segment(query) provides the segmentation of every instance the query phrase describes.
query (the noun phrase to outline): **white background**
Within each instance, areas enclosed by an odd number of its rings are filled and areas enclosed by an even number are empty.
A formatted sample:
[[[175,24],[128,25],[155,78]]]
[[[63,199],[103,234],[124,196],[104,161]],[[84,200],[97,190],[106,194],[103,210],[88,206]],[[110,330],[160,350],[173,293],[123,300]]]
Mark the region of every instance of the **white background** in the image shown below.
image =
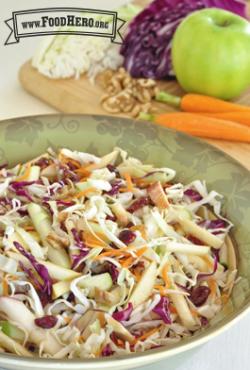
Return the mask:
[[[79,7],[86,7],[111,9],[125,1],[119,0],[59,0],[0,0],[0,119],[26,115],[49,113],[53,113],[56,111],[45,104],[32,97],[23,91],[18,81],[18,70],[21,64],[31,57],[34,50],[39,40],[38,38],[22,39],[20,43],[12,46],[3,46],[8,34],[8,30],[4,23],[4,20],[10,18],[13,11],[42,7],[64,6]],[[236,369],[245,370],[250,370],[250,313],[234,327],[211,342],[198,349],[192,356],[170,360],[146,367],[142,370],[232,370]]]

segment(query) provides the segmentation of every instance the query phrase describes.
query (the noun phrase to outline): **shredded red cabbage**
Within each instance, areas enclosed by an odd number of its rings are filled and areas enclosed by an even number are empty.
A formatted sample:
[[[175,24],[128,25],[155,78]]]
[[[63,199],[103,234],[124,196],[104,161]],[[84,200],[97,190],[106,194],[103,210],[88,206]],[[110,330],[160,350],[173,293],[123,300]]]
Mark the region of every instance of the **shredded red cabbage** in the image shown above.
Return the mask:
[[[234,0],[155,0],[139,14],[134,19],[130,24],[129,28],[121,49],[121,53],[124,57],[124,66],[129,73],[134,77],[161,79],[173,74],[172,70],[171,55],[171,44],[174,33],[181,21],[190,13],[196,10],[208,7],[216,7],[228,10],[247,18],[246,5],[245,1]]]
[[[119,271],[118,270],[114,264],[108,261],[107,264],[108,268],[107,266],[107,271],[105,272],[109,272],[111,276],[113,283],[116,283],[119,275]]]
[[[46,267],[43,265],[37,262],[34,256],[30,253],[25,250],[20,243],[14,241],[14,245],[17,250],[25,257],[27,258],[44,283],[40,283],[36,278],[36,284],[38,284],[38,287],[39,291],[43,297],[47,302],[51,300],[52,294],[52,280]],[[31,272],[26,269],[25,271],[31,278]],[[33,276],[33,281],[34,279],[34,274]]]
[[[79,254],[72,254],[71,256],[72,264],[71,268],[74,270],[75,270],[79,267],[81,263],[83,258],[87,256],[86,255],[90,252],[89,251],[86,247],[85,249],[82,249]]]
[[[19,182],[15,181],[10,184],[11,185],[13,189],[18,190],[16,189],[22,188],[27,186],[32,185],[38,182],[36,181],[21,181]]]
[[[185,195],[192,200],[192,202],[200,201],[202,198],[202,197],[199,192],[193,189],[186,189],[188,190],[184,191],[184,195]]]
[[[33,202],[33,200],[31,196],[27,190],[22,188],[18,188],[20,189],[13,189],[13,190],[16,194],[17,196],[21,196],[26,198],[30,201]]]
[[[48,329],[53,328],[56,324],[58,320],[57,317],[56,317],[52,315],[47,315],[45,316],[40,318],[36,318],[34,321],[36,325],[36,326],[40,327],[44,329]]]
[[[170,303],[167,297],[161,297],[161,299],[157,305],[156,305],[152,311],[161,317],[162,320],[167,324],[171,324],[172,322],[169,309],[169,303]]]
[[[120,187],[121,189],[122,184],[120,180],[118,180],[114,182],[111,185],[111,190],[105,192],[105,194],[112,196],[113,196],[119,193]]]
[[[214,262],[213,271],[210,273],[199,273],[197,277],[198,280],[204,280],[208,277],[213,276],[216,272],[218,267],[219,257],[219,250],[213,249],[214,257]]]
[[[108,343],[102,350],[102,356],[105,357],[112,356],[114,353],[114,351],[112,351],[111,347]]]
[[[112,317],[116,320],[120,322],[124,321],[128,321],[130,317],[133,310],[133,306],[131,302],[129,304],[128,302],[128,307],[126,309],[119,311],[114,312],[112,315]]]

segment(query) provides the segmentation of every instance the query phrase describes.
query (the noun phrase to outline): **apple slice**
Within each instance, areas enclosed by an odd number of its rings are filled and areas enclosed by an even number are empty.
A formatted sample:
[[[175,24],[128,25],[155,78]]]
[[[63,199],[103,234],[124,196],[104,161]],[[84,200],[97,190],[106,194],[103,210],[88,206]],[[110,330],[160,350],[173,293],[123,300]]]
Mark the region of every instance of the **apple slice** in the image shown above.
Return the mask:
[[[199,239],[206,244],[214,248],[218,249],[222,246],[223,242],[222,240],[205,229],[201,227],[194,222],[185,218],[178,217],[178,221],[181,226],[186,233],[190,234]]]
[[[133,291],[131,296],[129,300],[132,304],[134,308],[136,307],[147,300],[151,294],[152,293],[155,282],[157,275],[157,267],[155,262],[152,262],[145,271],[142,276],[140,280]]]
[[[112,287],[113,283],[111,276],[109,273],[105,273],[101,274],[87,277],[84,279],[83,279],[78,283],[79,287],[84,288],[98,288],[103,291],[108,290]]]
[[[120,323],[107,314],[105,317],[108,325],[110,325],[117,336],[118,337],[124,340],[130,342],[128,343],[133,343],[135,339],[135,337]]]

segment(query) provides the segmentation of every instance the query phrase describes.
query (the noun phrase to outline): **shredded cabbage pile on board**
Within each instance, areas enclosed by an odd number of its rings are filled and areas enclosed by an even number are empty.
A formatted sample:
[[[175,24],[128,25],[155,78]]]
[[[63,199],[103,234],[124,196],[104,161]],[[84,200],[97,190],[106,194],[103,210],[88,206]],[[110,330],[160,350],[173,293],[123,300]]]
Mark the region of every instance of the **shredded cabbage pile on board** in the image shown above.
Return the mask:
[[[232,223],[221,215],[222,196],[213,190],[208,191],[205,182],[198,180],[186,185],[174,182],[175,170],[168,168],[157,168],[131,157],[123,150],[115,148],[112,152],[100,158],[92,154],[64,149],[55,154],[51,149],[38,158],[10,169],[2,168],[0,172],[0,233],[1,240],[0,273],[0,347],[2,351],[14,353],[23,356],[37,356],[57,359],[68,358],[92,358],[133,353],[173,344],[202,330],[228,302],[237,274],[234,248],[228,236]]]

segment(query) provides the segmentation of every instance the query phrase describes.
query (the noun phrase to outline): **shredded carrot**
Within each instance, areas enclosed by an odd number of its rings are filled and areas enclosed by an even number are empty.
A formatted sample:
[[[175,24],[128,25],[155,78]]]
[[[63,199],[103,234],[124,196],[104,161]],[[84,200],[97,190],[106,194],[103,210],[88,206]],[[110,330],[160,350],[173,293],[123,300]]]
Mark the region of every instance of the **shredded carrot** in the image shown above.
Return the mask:
[[[124,262],[121,262],[121,264],[123,268],[127,268],[129,265],[133,263],[134,259],[133,257],[129,257],[127,258],[126,258]]]
[[[222,304],[226,304],[228,302],[229,298],[229,294],[224,293],[224,294],[221,295],[221,300]]]
[[[168,275],[169,266],[168,263],[166,263],[163,268],[162,271],[162,276],[165,283],[165,287],[168,288],[171,286],[171,283],[169,278]]]
[[[211,261],[207,255],[206,255],[202,257],[203,259],[207,264],[209,268],[213,269],[213,262]]]
[[[104,257],[115,256],[130,255],[129,253],[123,250],[112,250],[110,251],[104,252],[94,258],[94,260],[96,260],[100,259]]]
[[[85,189],[81,191],[72,197],[77,198],[79,198],[83,196],[84,196],[89,193],[97,191],[96,190],[96,188],[92,187]]]
[[[67,316],[65,317],[64,318],[65,323],[69,324],[71,322],[71,318]]]
[[[106,322],[105,317],[103,312],[99,312],[98,315],[98,319],[100,323],[101,328],[103,328],[105,326]]]
[[[210,295],[213,299],[216,295],[217,287],[217,284],[215,280],[214,279],[210,279],[209,281],[208,279],[208,284],[211,291]]]
[[[92,164],[87,164],[89,165],[82,166],[75,171],[76,172],[84,176],[89,176],[91,172],[92,169],[94,169],[94,165]]]
[[[117,346],[119,346],[121,348],[125,348],[125,344],[123,340],[119,338],[117,338]]]
[[[4,278],[2,282],[3,296],[7,296],[9,295],[8,288],[8,282],[6,278]]]
[[[129,192],[133,192],[134,188],[133,183],[131,177],[129,173],[124,173],[123,176],[125,178],[127,185],[127,191]]]
[[[30,174],[31,167],[31,163],[28,163],[25,170],[24,174],[16,179],[16,181],[23,181],[27,180]]]
[[[190,311],[193,317],[198,317],[198,315],[197,310],[193,309],[190,309]]]
[[[145,226],[143,225],[136,225],[134,226],[133,226],[129,229],[133,231],[138,231],[136,230],[140,231],[141,234],[143,238],[144,239],[146,240],[147,239],[146,230]]]
[[[96,233],[96,236],[92,234],[92,233],[88,231],[84,231],[83,236],[83,240],[88,246],[93,247],[106,247],[107,245],[108,244],[104,241],[107,240],[107,239],[105,235],[100,233]]]
[[[166,289],[165,291],[166,288],[162,286],[156,285],[153,287],[158,290],[159,290],[161,296],[165,296],[166,294]]]
[[[138,256],[136,257],[141,257],[148,249],[148,247],[146,246],[144,247],[143,247],[139,249],[136,251],[135,250],[135,254]]]
[[[24,225],[24,229],[27,231],[34,231],[35,230],[33,226],[29,225],[25,226]]]
[[[145,340],[154,334],[158,332],[161,328],[161,326],[156,328],[155,328],[145,333],[139,337],[136,338],[134,342],[135,343],[137,343],[139,341],[143,341]]]
[[[177,314],[177,310],[173,304],[170,304],[169,307],[170,312],[174,314]]]

